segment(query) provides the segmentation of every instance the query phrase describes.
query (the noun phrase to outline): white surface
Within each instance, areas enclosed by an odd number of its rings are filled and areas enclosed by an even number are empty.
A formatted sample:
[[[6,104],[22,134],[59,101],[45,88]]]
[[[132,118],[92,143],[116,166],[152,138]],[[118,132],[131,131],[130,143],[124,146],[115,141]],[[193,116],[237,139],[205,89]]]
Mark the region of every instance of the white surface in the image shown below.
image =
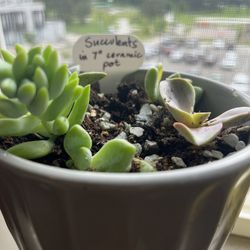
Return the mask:
[[[250,190],[247,195],[245,203],[238,219],[234,228],[233,233],[234,234],[250,238]],[[250,249],[250,245],[249,243],[249,248],[247,249]]]
[[[0,212],[0,249],[3,250],[18,250],[18,249],[15,242],[12,237],[8,230],[4,220],[2,216],[1,210]]]

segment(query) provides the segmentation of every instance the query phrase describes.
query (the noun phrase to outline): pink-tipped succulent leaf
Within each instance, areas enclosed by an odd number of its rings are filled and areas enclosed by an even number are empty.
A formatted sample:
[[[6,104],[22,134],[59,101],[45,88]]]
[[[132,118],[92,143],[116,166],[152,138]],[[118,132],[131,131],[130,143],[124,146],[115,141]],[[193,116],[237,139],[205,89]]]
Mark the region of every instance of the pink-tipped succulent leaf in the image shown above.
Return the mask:
[[[190,128],[184,124],[183,123],[175,122],[173,126],[186,140],[193,144],[197,146],[200,146],[208,143],[214,139],[220,132],[223,126],[223,124],[222,123],[218,123],[214,125],[209,126],[205,126],[197,128]]]
[[[234,108],[225,112],[211,120],[207,122],[208,125],[212,125],[218,123],[223,123],[223,127],[225,128],[233,126],[241,125],[250,120],[250,107],[236,107],[238,108]]]
[[[195,102],[195,91],[192,85],[190,80],[178,77],[180,78],[171,78],[160,82],[160,93],[162,100],[175,119],[177,121],[185,124],[189,127],[198,127],[206,121],[210,115],[210,112],[197,113],[193,113]]]

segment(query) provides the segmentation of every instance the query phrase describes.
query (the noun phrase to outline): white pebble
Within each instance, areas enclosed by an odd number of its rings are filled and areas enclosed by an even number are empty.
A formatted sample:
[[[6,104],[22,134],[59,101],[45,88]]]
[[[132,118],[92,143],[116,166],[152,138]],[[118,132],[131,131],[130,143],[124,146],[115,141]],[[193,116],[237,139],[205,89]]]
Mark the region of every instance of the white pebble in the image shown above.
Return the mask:
[[[233,148],[235,148],[237,144],[239,141],[239,139],[237,135],[233,133],[223,136],[223,139],[226,144]]]
[[[177,166],[180,167],[184,168],[187,167],[187,166],[183,160],[182,158],[178,157],[171,157],[172,162]]]
[[[157,162],[161,159],[163,158],[159,156],[160,155],[154,154],[152,155],[147,156],[143,159],[150,164],[154,167],[155,167]]]
[[[141,137],[143,135],[144,131],[144,129],[140,127],[131,127],[129,131],[131,135],[132,134],[136,136],[139,137]]]
[[[215,150],[211,150],[212,157],[216,159],[222,159],[224,156],[222,152]]]
[[[238,151],[246,147],[246,145],[244,141],[239,141],[235,147],[235,150]]]

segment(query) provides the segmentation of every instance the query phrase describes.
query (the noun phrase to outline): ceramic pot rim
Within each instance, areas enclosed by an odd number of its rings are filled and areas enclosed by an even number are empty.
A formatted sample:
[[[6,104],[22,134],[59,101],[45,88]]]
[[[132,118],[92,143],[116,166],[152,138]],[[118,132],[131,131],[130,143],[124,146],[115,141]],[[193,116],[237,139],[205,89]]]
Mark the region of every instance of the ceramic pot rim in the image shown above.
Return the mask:
[[[91,172],[68,169],[61,168],[38,163],[23,159],[10,154],[0,149],[0,169],[2,168],[15,174],[27,176],[33,178],[53,180],[61,182],[72,183],[83,183],[97,185],[128,186],[136,186],[144,184],[148,185],[152,184],[153,185],[168,183],[178,183],[198,181],[202,181],[206,179],[223,176],[225,173],[238,172],[240,168],[244,171],[246,169],[250,170],[250,144],[247,147],[231,155],[219,160],[205,164],[195,166],[189,168],[149,173],[103,173]],[[250,99],[243,94],[239,93],[237,94],[243,99],[246,104],[250,105]],[[202,77],[191,76],[193,77],[205,80],[217,85],[217,84],[221,85],[221,83]],[[233,91],[230,87],[223,85],[223,88]],[[187,76],[189,74],[183,74]]]
[[[120,186],[129,185],[154,184],[162,184],[166,182],[173,183],[182,182],[180,183],[197,181],[201,182],[206,179],[223,176],[225,173],[229,174],[232,172],[238,172],[239,169],[249,169],[250,172],[250,144],[244,149],[220,160],[188,168],[170,171],[166,171],[147,173],[109,173],[91,172],[67,169],[51,166],[30,161],[11,155],[4,151],[0,150],[0,168],[8,168],[7,170],[15,174],[38,178],[53,180],[64,182],[96,184],[105,185],[115,185]]]

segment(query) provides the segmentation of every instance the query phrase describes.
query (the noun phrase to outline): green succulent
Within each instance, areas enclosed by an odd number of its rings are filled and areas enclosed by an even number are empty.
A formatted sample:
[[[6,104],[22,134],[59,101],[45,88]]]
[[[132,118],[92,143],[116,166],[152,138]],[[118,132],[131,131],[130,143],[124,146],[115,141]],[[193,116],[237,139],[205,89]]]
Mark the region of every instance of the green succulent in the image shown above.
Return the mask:
[[[208,120],[211,113],[209,112],[194,112],[195,104],[199,101],[203,94],[203,90],[199,87],[192,85],[192,80],[186,78],[182,78],[179,73],[172,74],[165,80],[161,81],[156,77],[158,73],[155,66],[147,71],[145,78],[145,91],[147,94],[150,101],[157,101],[162,103],[170,112],[176,121],[173,125],[184,138],[191,143],[198,146],[204,145],[214,139],[220,132],[224,128],[241,124],[250,120],[250,107],[240,107],[229,110],[220,115],[212,120]],[[158,96],[154,94],[158,92]]]
[[[92,142],[88,133],[80,125],[83,121],[88,107],[90,95],[90,84],[106,76],[105,72],[85,72],[79,75],[77,72],[70,73],[69,67],[65,64],[60,64],[59,59],[58,52],[49,45],[45,48],[39,47],[33,47],[28,51],[20,45],[16,45],[16,55],[11,54],[8,50],[1,50],[2,59],[0,59],[0,136],[4,137],[8,136],[17,137],[33,134],[37,135],[37,140],[20,143],[8,149],[8,152],[27,159],[34,159],[42,157],[52,152],[55,145],[55,139],[59,136],[64,136],[64,147],[70,158],[68,165],[80,170],[110,171],[114,172],[127,171],[135,153],[135,147],[126,141],[117,139],[111,140],[106,144],[93,157],[91,151]]]

